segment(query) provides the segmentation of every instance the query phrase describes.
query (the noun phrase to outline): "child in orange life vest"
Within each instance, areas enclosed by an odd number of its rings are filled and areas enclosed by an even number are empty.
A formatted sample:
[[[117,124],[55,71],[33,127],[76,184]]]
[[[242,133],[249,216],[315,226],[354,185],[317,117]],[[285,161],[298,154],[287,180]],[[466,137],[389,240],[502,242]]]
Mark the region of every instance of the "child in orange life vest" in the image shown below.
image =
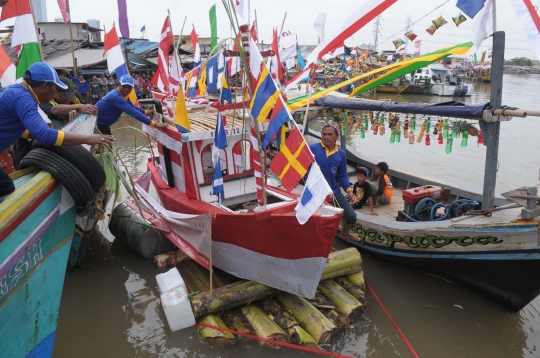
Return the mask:
[[[377,177],[376,184],[371,183],[372,187],[373,197],[375,202],[374,207],[376,207],[380,204],[385,205],[390,203],[392,198],[393,191],[393,187],[391,183],[387,174],[388,168],[388,164],[385,162],[381,162],[376,165],[374,172]]]

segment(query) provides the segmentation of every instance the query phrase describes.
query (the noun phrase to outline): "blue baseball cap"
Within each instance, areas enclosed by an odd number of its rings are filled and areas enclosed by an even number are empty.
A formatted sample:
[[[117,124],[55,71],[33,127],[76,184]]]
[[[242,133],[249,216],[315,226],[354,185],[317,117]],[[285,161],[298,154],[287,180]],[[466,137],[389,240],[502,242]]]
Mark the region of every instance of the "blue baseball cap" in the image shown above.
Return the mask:
[[[132,87],[134,87],[134,78],[129,75],[123,75],[120,79],[119,81],[121,85],[128,85]]]
[[[44,62],[36,62],[29,67],[25,72],[24,78],[40,82],[48,82],[56,84],[59,88],[63,89],[67,89],[69,87],[61,81],[56,71],[53,67],[48,64]]]

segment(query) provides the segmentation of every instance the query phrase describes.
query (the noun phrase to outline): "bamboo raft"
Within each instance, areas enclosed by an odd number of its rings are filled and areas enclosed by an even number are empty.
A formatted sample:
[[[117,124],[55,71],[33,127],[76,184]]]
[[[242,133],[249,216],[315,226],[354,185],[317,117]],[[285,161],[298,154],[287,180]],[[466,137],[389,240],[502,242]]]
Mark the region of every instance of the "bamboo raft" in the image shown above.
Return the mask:
[[[260,337],[267,340],[289,343],[313,349],[321,349],[319,345],[334,344],[346,330],[346,326],[359,319],[369,306],[365,291],[365,284],[360,253],[355,247],[330,253],[314,299],[310,300],[269,287],[256,282],[243,280],[230,283],[232,276],[228,277],[214,273],[214,283],[219,287],[210,294],[207,275],[204,269],[190,261],[184,262],[179,268],[191,295],[191,304],[195,318],[198,322],[220,328],[214,329],[207,326],[199,326],[198,331],[202,340],[217,346],[234,345],[240,341],[240,336],[221,330],[225,329]],[[160,266],[164,258],[170,258],[171,254],[164,254],[154,260]],[[261,345],[276,349],[281,348],[277,345],[262,341]],[[182,260],[177,255],[177,262]]]

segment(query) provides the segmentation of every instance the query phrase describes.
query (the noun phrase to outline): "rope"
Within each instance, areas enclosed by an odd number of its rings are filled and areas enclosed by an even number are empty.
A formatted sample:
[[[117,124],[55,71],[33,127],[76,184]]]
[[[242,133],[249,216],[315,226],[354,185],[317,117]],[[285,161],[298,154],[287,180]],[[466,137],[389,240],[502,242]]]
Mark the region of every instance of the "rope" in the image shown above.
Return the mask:
[[[274,340],[260,337],[254,335],[248,334],[234,330],[224,328],[200,322],[196,325],[200,326],[214,329],[220,331],[231,333],[263,342],[295,349],[307,352],[314,353],[327,356],[341,358],[352,358],[351,356],[347,356],[335,353],[324,351],[311,348]]]
[[[380,300],[370,285],[366,281],[366,285],[386,315],[394,326],[406,345],[409,349],[415,358],[419,358],[419,357],[397,324],[393,319]]]

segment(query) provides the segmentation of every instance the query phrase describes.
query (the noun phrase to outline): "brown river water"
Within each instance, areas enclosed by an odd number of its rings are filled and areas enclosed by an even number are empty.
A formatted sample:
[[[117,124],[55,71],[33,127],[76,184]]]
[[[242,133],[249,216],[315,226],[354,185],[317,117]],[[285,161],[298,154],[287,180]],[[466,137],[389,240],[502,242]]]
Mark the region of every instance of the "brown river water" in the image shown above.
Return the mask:
[[[276,351],[260,347],[257,342],[245,340],[233,347],[217,348],[199,341],[195,327],[171,333],[161,306],[155,276],[162,272],[118,240],[112,243],[96,235],[90,243],[83,269],[67,273],[61,305],[54,351],[54,357],[282,357],[315,356],[286,348]],[[363,265],[366,279],[420,357],[540,357],[540,297],[517,313],[511,313],[474,292],[459,285],[419,270],[374,259],[363,254]],[[469,139],[469,147],[464,149],[454,142],[452,155],[445,155],[443,145],[438,145],[433,137],[430,148],[421,143],[410,146],[404,139],[400,144],[388,145],[389,133],[382,137],[366,136],[365,140],[353,135],[349,140],[368,160],[387,161],[392,168],[467,188],[482,189],[485,147],[476,145],[476,138]],[[539,185],[540,151],[540,117],[516,118],[501,125],[497,193],[528,185]],[[370,292],[370,306],[366,314],[349,328],[347,335],[332,347],[324,347],[330,351],[356,357],[413,357],[408,348]],[[537,97],[540,92],[540,76],[505,75],[503,90],[503,104],[529,109],[540,109]],[[149,155],[145,136],[132,130],[116,129],[114,134],[130,173],[135,176],[145,171],[145,163]],[[477,84],[474,95],[465,101],[474,103],[489,101],[490,84]],[[444,99],[428,96],[395,96],[379,93],[378,98],[389,98],[400,101],[437,102]],[[139,122],[123,117],[116,125],[118,129],[126,124],[140,128]],[[337,239],[334,246],[341,248],[346,246]],[[185,264],[179,266],[181,273],[190,268]]]

